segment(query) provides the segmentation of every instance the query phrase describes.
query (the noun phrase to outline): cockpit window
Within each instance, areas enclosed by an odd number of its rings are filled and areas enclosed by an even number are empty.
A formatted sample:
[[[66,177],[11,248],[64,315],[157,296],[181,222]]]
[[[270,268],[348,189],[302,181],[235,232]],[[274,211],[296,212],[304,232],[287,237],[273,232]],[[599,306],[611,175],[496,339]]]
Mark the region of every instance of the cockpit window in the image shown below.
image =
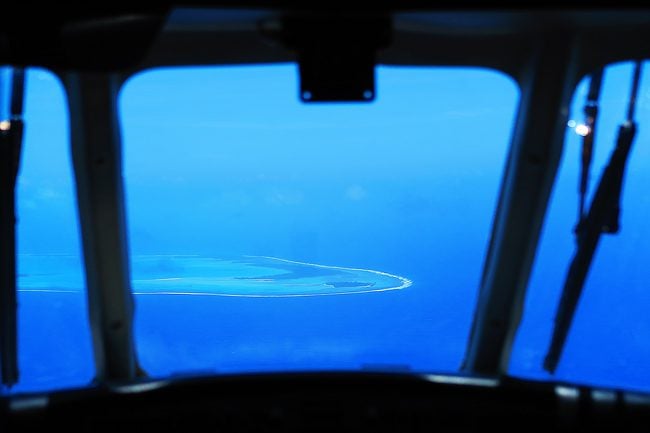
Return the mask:
[[[625,171],[620,201],[619,230],[616,234],[603,233],[590,267],[555,375],[550,375],[542,369],[553,329],[556,312],[569,266],[576,250],[575,230],[583,137],[589,131],[585,124],[584,108],[590,84],[587,78],[577,87],[568,124],[563,158],[554,189],[528,291],[524,316],[511,359],[510,371],[513,375],[544,380],[560,380],[587,384],[650,391],[650,381],[646,367],[650,362],[650,343],[648,339],[650,295],[648,288],[648,257],[645,251],[650,240],[650,230],[647,222],[650,217],[650,172],[647,166],[650,159],[650,122],[650,95],[648,88],[648,65],[645,61],[637,96],[634,116],[638,125]],[[600,95],[592,165],[588,184],[587,205],[594,199],[596,188],[615,147],[620,124],[624,124],[628,110],[635,64],[622,63],[605,67]]]
[[[24,116],[25,129],[20,166],[16,187],[18,300],[18,358],[20,374],[18,384],[12,388],[13,392],[44,390],[66,387],[89,385],[94,373],[94,368],[87,314],[85,288],[69,142],[68,111],[63,85],[50,71],[30,67],[26,71]],[[3,82],[7,84],[8,70],[4,70]]]
[[[124,138],[125,175],[133,289],[136,297],[136,343],[143,368],[154,377],[177,373],[329,370],[458,371],[464,353],[518,97],[517,85],[503,74],[481,69],[414,67],[379,67],[377,71],[377,100],[371,103],[302,104],[298,98],[297,66],[286,64],[269,66],[207,67],[152,70],[130,78],[121,92],[120,109]]]

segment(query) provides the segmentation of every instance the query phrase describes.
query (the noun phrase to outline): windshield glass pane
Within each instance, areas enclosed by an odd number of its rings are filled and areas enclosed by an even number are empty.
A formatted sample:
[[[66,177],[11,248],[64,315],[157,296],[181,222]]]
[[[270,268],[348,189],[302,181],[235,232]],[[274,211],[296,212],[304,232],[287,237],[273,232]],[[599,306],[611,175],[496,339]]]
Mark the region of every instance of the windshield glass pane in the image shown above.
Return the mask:
[[[43,390],[90,384],[94,373],[90,335],[87,317],[85,287],[71,161],[68,140],[68,108],[63,87],[57,77],[45,70],[30,67],[26,73],[25,102],[25,132],[16,190],[17,212],[18,319],[19,383],[11,389],[15,392]]]
[[[650,361],[650,313],[650,299],[647,245],[650,241],[650,203],[648,162],[650,158],[650,114],[649,65],[646,61],[636,108],[637,133],[628,161],[621,200],[620,233],[613,235],[604,234],[596,251],[556,373],[551,376],[541,368],[550,341],[555,314],[568,268],[575,250],[574,227],[576,223],[578,202],[578,182],[582,144],[581,125],[584,121],[583,109],[588,89],[588,80],[584,80],[577,88],[572,105],[563,158],[555,185],[528,291],[523,319],[512,354],[510,372],[518,376],[547,380],[556,380],[650,391],[650,376],[646,373]],[[595,150],[589,185],[589,204],[604,168],[614,148],[619,126],[625,120],[633,72],[633,63],[610,65],[605,70],[595,137]]]
[[[503,74],[480,69],[378,67],[378,98],[374,103],[304,104],[299,101],[296,65],[187,68],[148,71],[129,80],[122,91],[120,105],[123,128],[133,286],[136,297],[136,340],[143,367],[153,376],[196,371],[228,372],[341,369],[457,371],[464,353],[518,96],[516,84]]]

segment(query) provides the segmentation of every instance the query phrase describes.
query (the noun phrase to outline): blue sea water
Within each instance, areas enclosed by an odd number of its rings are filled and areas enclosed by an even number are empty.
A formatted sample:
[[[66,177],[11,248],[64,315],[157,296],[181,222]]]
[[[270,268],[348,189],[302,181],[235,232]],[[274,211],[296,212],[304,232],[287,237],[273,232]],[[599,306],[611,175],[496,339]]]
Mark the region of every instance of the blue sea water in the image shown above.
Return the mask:
[[[494,70],[378,67],[378,100],[371,104],[300,104],[295,65],[153,70],[129,79],[120,98],[132,281],[136,305],[135,336],[141,366],[154,378],[178,374],[371,369],[386,371],[457,372],[463,359],[518,98],[514,81]],[[91,382],[94,371],[72,178],[67,147],[67,115],[62,87],[50,73],[35,69],[28,74],[27,133],[19,184],[20,383],[15,392],[80,386]],[[601,273],[592,275],[556,379],[650,390],[642,365],[650,360],[647,322],[642,307],[648,305],[643,248],[649,206],[643,167],[649,134],[641,128],[625,194],[622,237],[603,242],[596,261]],[[525,314],[512,356],[511,374],[542,380],[554,379],[541,369],[563,276],[573,251],[572,227],[575,217],[579,137],[569,128],[564,156],[529,287]],[[622,117],[630,71],[629,64],[608,68],[602,118],[592,185],[609,153],[616,124]],[[323,274],[306,265],[292,270],[267,261],[263,273],[238,264],[253,255],[335,267],[374,270],[408,279],[412,284],[399,290],[335,294],[367,283],[380,288],[391,280],[373,280],[368,273]],[[269,293],[303,294],[305,287],[333,293],[327,296],[259,297],[220,295]],[[571,115],[580,122],[585,83],[578,87]],[[644,92],[638,112],[648,118],[648,95]]]
[[[283,297],[253,297],[205,296],[193,294],[177,295],[150,293],[139,291],[138,279],[145,275],[133,274],[136,305],[136,334],[139,357],[144,369],[154,377],[184,374],[271,371],[344,370],[417,371],[456,371],[464,350],[473,305],[451,293],[439,292],[424,284],[414,284],[403,289],[329,296]],[[82,277],[78,270],[66,275],[57,270],[51,274],[44,273],[21,285],[20,300],[22,374],[29,381],[18,386],[17,390],[45,389],[81,385],[90,380],[93,374],[89,332],[87,327]],[[166,281],[166,285],[180,291],[193,291],[189,284]],[[183,262],[202,262],[205,258],[175,258]],[[52,286],[65,289],[41,288],[41,281],[52,281]],[[60,261],[74,261],[75,257],[59,256]],[[38,264],[40,257],[22,258],[23,264],[35,258]],[[149,255],[133,260],[151,260]]]

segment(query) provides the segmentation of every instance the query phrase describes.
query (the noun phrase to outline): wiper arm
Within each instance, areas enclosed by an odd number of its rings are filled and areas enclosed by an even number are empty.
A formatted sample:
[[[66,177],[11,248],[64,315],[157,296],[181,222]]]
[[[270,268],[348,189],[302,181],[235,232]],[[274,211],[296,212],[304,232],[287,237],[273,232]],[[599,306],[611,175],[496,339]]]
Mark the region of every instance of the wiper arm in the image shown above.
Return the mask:
[[[24,70],[20,68],[13,68],[10,101],[9,119],[3,119],[0,125],[0,368],[0,379],[3,385],[10,387],[18,381],[17,340],[16,263],[15,238],[15,188],[24,128],[22,116],[24,95]]]
[[[593,156],[593,151],[598,113],[598,102],[602,85],[603,69],[600,69],[591,76],[587,99],[584,109],[584,113],[586,118],[585,123],[588,132],[583,136],[583,140],[581,156],[581,168],[579,186],[579,192],[578,223],[575,229],[577,234],[580,228],[580,224],[585,217],[585,204],[589,178],[590,168]]]
[[[602,175],[590,207],[586,217],[582,218],[576,229],[577,235],[577,248],[567,274],[559,306],[556,313],[555,324],[551,342],[544,363],[544,369],[552,373],[556,370],[584,285],[591,263],[602,233],[617,233],[619,229],[620,200],[625,170],[630,151],[636,132],[637,126],[633,119],[641,72],[640,60],[635,67],[631,94],[628,106],[627,119],[619,128],[616,146]]]

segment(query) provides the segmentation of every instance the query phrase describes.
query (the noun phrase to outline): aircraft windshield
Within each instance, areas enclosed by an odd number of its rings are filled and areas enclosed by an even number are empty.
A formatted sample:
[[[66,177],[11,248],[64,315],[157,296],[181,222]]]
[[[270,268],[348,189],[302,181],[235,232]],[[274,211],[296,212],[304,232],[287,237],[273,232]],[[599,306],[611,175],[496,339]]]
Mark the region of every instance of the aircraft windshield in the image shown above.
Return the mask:
[[[136,341],[143,368],[153,376],[200,372],[305,371],[309,370],[458,371],[463,358],[518,95],[514,82],[499,73],[476,69],[378,67],[378,99],[371,104],[300,104],[295,65],[163,69],[145,72],[128,80],[119,101],[123,131],[132,285],[136,300]],[[639,127],[622,194],[621,234],[602,237],[555,377],[542,370],[559,295],[574,248],[579,160],[587,82],[578,85],[571,112],[564,154],[530,284],[525,313],[511,359],[510,374],[527,377],[650,390],[643,366],[650,360],[647,332],[644,243],[647,237],[647,130],[648,104],[646,68],[637,105]],[[93,373],[83,271],[68,146],[68,118],[63,88],[51,73],[34,68],[27,71],[26,134],[17,189],[18,206],[20,382],[16,392],[88,385]],[[588,202],[614,144],[616,130],[625,114],[632,63],[605,68]]]
[[[133,284],[136,295],[136,339],[143,368],[154,375],[199,371],[229,372],[379,369],[386,371],[458,371],[463,358],[518,96],[516,85],[503,74],[479,69],[457,69],[378,67],[378,99],[372,103],[302,104],[298,97],[297,66],[289,65],[163,69],[142,73],[126,83],[121,95]]]

